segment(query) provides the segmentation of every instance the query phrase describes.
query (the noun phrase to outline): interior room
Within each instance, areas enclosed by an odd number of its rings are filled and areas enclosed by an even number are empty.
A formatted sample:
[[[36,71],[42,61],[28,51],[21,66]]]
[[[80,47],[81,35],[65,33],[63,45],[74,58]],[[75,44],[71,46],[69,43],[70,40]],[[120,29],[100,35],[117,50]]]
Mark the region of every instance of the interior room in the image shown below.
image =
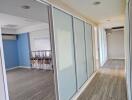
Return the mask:
[[[54,79],[54,69],[52,61],[51,47],[50,36],[49,23],[48,10],[48,6],[39,2],[30,0],[29,1],[25,0],[22,1],[14,0],[10,3],[9,2],[8,4],[9,0],[5,0],[3,3],[9,7],[7,8],[4,6],[1,7],[0,12],[0,20],[3,44],[4,56],[6,73],[7,75],[7,82],[8,86],[9,98],[11,100],[55,100]],[[17,6],[13,6],[16,5],[17,3]]]
[[[131,23],[127,22],[129,18],[129,8],[130,4],[127,2],[130,0],[0,0],[0,64],[1,62],[0,71],[0,100],[127,100],[127,98],[131,93],[131,58],[131,36],[130,32],[132,28],[130,29]]]

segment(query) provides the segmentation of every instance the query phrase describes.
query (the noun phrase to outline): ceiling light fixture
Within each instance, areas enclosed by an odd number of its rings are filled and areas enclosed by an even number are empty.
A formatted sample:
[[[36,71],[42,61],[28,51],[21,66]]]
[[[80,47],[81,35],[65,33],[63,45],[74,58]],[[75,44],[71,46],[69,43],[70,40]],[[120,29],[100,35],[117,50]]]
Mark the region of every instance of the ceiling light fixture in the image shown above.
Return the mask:
[[[100,5],[102,3],[100,1],[96,1],[92,4],[95,5]]]
[[[31,7],[28,5],[24,5],[20,8],[26,9],[30,9]]]

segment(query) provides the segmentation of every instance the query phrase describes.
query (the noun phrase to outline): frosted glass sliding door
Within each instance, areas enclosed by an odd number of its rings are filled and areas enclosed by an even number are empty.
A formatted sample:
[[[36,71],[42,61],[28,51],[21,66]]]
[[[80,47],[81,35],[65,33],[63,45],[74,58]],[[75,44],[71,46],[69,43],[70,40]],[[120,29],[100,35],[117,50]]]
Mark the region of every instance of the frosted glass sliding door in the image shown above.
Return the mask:
[[[53,10],[53,18],[54,34],[55,44],[56,60],[57,74],[58,84],[59,100],[68,100],[73,96],[76,91],[76,78],[75,69],[74,52],[73,36],[72,21],[72,16],[69,15],[55,8]]]
[[[85,36],[84,29],[85,31],[84,26],[84,22],[76,18],[74,18],[73,21],[74,25],[73,23],[74,27],[74,35],[75,51],[76,63],[77,77],[77,81],[78,89],[84,84],[87,79],[87,75],[86,60],[86,55],[85,51],[86,53],[85,48],[86,50],[85,45]]]
[[[85,24],[85,35],[86,47],[86,51],[87,63],[87,67],[88,77],[90,77],[94,71],[93,60],[93,53],[92,40],[92,26],[86,23]]]

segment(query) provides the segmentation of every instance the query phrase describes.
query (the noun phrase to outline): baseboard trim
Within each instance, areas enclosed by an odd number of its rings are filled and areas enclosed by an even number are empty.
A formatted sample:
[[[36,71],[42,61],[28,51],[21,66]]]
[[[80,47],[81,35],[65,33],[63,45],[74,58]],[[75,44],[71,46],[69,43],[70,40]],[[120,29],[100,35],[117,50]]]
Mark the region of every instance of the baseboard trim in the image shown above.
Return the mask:
[[[18,66],[16,67],[15,67],[7,69],[5,70],[8,71],[13,70],[19,68]]]
[[[109,59],[112,60],[125,60],[125,58],[108,58],[109,61]]]
[[[97,70],[85,83],[80,89],[72,98],[71,100],[77,100],[79,96],[80,96],[90,83],[97,73]]]
[[[8,71],[20,68],[30,69],[32,67],[28,66],[18,66],[11,68],[5,70]]]
[[[32,67],[28,66],[18,66],[18,68],[23,68],[30,69]]]

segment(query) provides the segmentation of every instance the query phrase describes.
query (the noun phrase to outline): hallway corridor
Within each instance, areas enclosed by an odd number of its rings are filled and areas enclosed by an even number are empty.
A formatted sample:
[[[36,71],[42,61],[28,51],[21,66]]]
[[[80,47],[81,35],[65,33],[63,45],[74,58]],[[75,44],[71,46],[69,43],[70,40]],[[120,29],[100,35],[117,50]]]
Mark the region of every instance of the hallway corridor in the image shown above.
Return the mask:
[[[92,81],[86,89],[78,99],[79,100],[127,100],[127,96],[125,80],[124,68],[125,64],[124,65],[124,60],[109,60],[97,73],[93,80]]]

